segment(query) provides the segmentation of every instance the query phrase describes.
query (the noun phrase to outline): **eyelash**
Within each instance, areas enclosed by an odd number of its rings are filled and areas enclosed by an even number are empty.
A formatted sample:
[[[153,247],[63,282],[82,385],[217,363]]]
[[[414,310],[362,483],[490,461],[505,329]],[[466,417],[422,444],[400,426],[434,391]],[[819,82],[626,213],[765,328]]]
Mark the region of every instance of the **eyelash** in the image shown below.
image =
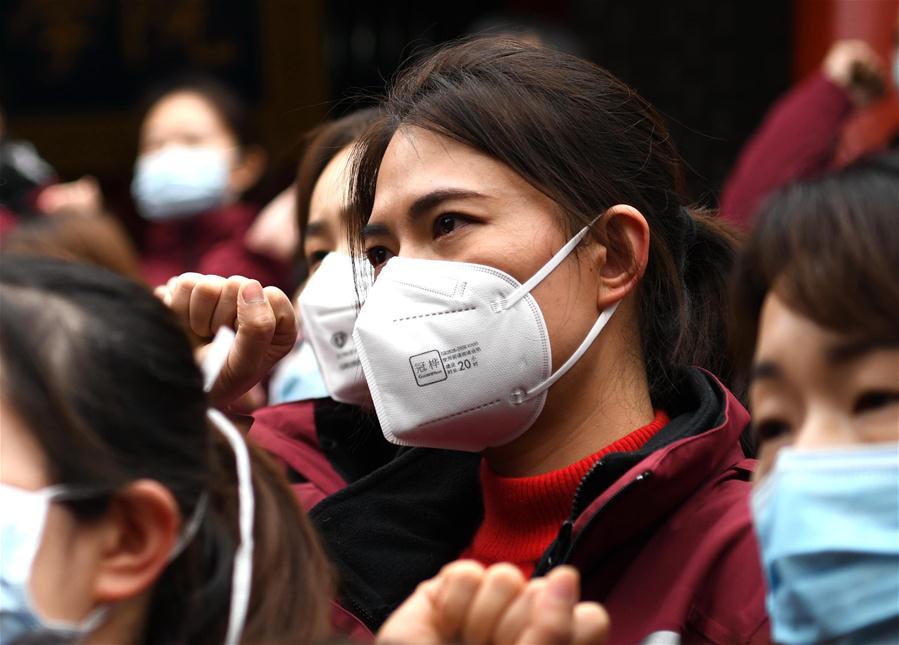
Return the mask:
[[[785,422],[776,418],[762,421],[755,424],[755,433],[758,438],[759,442],[763,442],[776,439],[784,436],[790,433],[789,425]]]
[[[317,250],[307,255],[307,263],[310,268],[315,266],[322,261],[331,252],[327,250]]]
[[[446,236],[456,231],[459,227],[469,224],[473,221],[470,217],[457,213],[443,213],[435,218],[433,222],[433,228],[432,232],[434,239]],[[440,231],[441,223],[446,221],[450,221],[454,224],[451,230],[444,232]]]
[[[893,391],[869,391],[860,395],[853,406],[853,412],[857,414],[874,411],[893,404],[899,403],[899,392]]]

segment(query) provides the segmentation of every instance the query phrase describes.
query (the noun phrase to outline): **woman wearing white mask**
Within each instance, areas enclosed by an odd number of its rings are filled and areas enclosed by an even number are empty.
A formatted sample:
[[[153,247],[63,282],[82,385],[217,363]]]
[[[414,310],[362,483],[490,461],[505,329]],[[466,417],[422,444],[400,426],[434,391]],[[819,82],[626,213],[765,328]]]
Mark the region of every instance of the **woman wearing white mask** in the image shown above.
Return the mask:
[[[300,233],[300,260],[308,269],[309,276],[298,296],[302,337],[296,348],[275,367],[270,384],[270,401],[275,404],[255,411],[250,436],[285,464],[294,490],[305,509],[392,459],[399,449],[385,440],[371,410],[370,397],[351,337],[359,305],[350,258],[347,254],[346,215],[351,143],[377,118],[377,109],[363,109],[310,131],[300,164],[297,182],[297,216]],[[205,284],[217,282],[215,278],[205,278]]]
[[[362,141],[356,163],[352,239],[379,273],[356,322],[354,337],[381,426],[390,441],[416,447],[317,505],[311,514],[339,571],[341,601],[372,629],[423,580],[460,554],[486,563],[510,561],[522,572],[540,576],[562,562],[575,565],[582,572],[585,597],[605,603],[612,620],[610,642],[754,642],[767,640],[763,582],[746,500],[753,463],[739,441],[749,417],[736,399],[706,368],[728,381],[734,377],[726,356],[726,276],[734,256],[733,237],[711,217],[685,208],[679,158],[661,119],[633,90],[591,63],[558,52],[508,41],[487,39],[449,45],[402,74],[382,107],[385,117]]]
[[[202,270],[218,274],[222,268],[214,261],[202,264],[203,259],[215,246],[227,243],[242,245],[244,236],[256,216],[256,208],[241,201],[242,195],[256,184],[265,167],[265,154],[252,138],[248,114],[238,97],[219,83],[207,78],[195,78],[174,82],[154,92],[140,127],[138,158],[135,165],[132,192],[138,213],[148,222],[142,252],[143,276],[152,286],[162,284],[172,276],[188,271]],[[281,275],[260,259],[261,267],[248,276],[269,283]]]
[[[899,205],[899,159],[895,153],[848,168],[833,176],[788,188],[763,207],[736,274],[736,309],[747,354],[754,354],[750,395],[754,424],[760,445],[760,461],[752,508],[768,585],[767,603],[775,642],[787,644],[834,643],[862,645],[899,642],[899,281],[899,238],[895,224]]]

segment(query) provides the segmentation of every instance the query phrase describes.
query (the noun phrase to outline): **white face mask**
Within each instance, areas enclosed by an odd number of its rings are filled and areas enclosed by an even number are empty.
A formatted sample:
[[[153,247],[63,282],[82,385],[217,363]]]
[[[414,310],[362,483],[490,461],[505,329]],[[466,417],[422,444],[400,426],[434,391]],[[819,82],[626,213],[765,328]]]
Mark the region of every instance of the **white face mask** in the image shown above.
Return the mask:
[[[369,294],[356,322],[354,338],[382,429],[387,439],[396,444],[471,451],[507,444],[522,435],[540,416],[548,388],[564,375],[590,347],[616,309],[617,303],[602,312],[585,338],[566,363],[551,375],[551,344],[540,308],[530,292],[574,250],[590,229],[588,225],[573,238],[524,285],[498,269],[478,264],[393,257],[384,267]]]
[[[327,389],[331,397],[340,402],[358,405],[368,405],[371,400],[353,337],[353,330],[358,314],[357,282],[362,288],[371,281],[369,276],[354,275],[354,265],[350,256],[332,251],[324,258],[316,272],[310,277],[299,298],[304,338],[312,346]],[[361,274],[361,266],[355,270]]]
[[[207,210],[220,206],[228,199],[228,183],[231,161],[229,151],[216,148],[173,146],[140,156],[137,161],[131,188],[140,216],[152,221],[162,221],[188,218]]]

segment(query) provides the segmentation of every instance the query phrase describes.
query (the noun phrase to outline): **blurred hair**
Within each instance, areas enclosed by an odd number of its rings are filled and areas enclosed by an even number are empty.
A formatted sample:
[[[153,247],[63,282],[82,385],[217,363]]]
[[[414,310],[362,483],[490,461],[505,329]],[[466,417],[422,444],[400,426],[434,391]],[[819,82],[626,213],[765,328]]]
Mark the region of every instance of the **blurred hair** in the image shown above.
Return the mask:
[[[0,259],[0,354],[3,401],[19,414],[46,454],[53,482],[109,492],[107,496],[89,503],[67,503],[81,521],[104,514],[117,490],[139,478],[152,478],[167,487],[176,499],[183,519],[191,516],[204,492],[209,500],[198,533],[156,582],[141,643],[222,643],[229,615],[233,558],[239,541],[236,460],[229,444],[207,422],[203,381],[184,332],[169,310],[141,286],[101,269],[45,259],[4,257]],[[284,480],[260,451],[249,445],[256,506],[254,564],[250,604],[243,642],[308,642],[325,636],[329,621],[330,575],[317,539]]]
[[[864,160],[831,175],[787,187],[766,201],[757,215],[755,227],[737,264],[733,287],[734,350],[738,361],[748,367],[754,352],[761,310],[767,294],[774,293],[791,309],[829,330],[878,346],[899,347],[899,152],[893,152]]]
[[[304,151],[300,160],[297,178],[297,207],[298,229],[300,233],[298,248],[298,254],[302,260],[306,226],[308,222],[311,197],[318,179],[331,160],[344,149],[360,137],[377,119],[380,113],[379,108],[365,108],[353,112],[341,118],[321,124],[310,131],[305,137]]]
[[[570,235],[616,204],[630,204],[643,214],[651,228],[649,261],[637,291],[642,351],[655,407],[676,405],[675,372],[683,366],[700,365],[731,384],[734,375],[727,354],[727,277],[735,255],[736,235],[712,214],[686,208],[681,162],[662,119],[642,97],[607,71],[587,61],[559,51],[501,38],[479,38],[461,41],[439,49],[402,73],[391,87],[382,107],[384,118],[361,141],[356,154],[351,231],[357,253],[361,253],[361,230],[371,214],[381,159],[393,135],[401,127],[416,126],[450,138],[502,162],[559,205],[562,216],[560,224]],[[595,231],[593,236],[609,248],[609,253],[633,264],[633,252],[623,232],[612,227],[604,241]]]
[[[49,217],[34,218],[23,221],[8,234],[4,236],[0,245],[4,253],[10,253],[50,257],[102,267],[137,281],[141,280],[140,268],[136,249],[125,231],[114,218],[104,215],[65,214]]]
[[[180,93],[189,93],[197,95],[210,105],[219,116],[226,127],[233,135],[242,150],[259,143],[259,137],[254,127],[244,100],[230,87],[221,81],[211,76],[197,73],[190,73],[176,76],[150,87],[139,104],[140,120],[143,121],[150,110],[164,98]]]

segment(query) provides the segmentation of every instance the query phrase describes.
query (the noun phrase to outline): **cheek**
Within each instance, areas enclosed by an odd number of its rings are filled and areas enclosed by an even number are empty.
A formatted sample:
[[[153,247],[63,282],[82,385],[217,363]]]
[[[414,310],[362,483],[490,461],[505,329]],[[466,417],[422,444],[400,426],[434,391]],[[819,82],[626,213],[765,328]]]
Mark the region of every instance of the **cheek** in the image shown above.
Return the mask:
[[[31,597],[40,615],[47,619],[79,621],[93,608],[93,580],[98,564],[99,546],[89,530],[79,526],[71,512],[57,504],[52,504],[49,510],[40,547],[35,557],[30,578]]]
[[[531,292],[539,304],[549,333],[551,342],[553,370],[558,369],[574,352],[586,336],[598,316],[596,301],[597,287],[595,275],[587,268],[579,264],[577,256],[571,256]]]

